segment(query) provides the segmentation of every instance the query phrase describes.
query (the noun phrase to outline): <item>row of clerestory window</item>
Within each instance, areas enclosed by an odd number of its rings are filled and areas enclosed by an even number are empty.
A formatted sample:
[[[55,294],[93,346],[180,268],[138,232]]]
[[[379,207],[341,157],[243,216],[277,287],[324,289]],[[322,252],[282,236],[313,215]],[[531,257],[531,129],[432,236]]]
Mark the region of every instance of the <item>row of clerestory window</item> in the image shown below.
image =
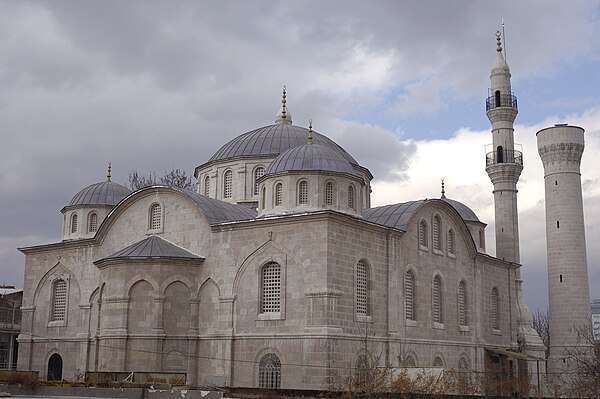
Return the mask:
[[[297,196],[297,205],[307,205],[309,202],[309,184],[307,180],[303,180],[298,183]],[[274,187],[273,200],[274,206],[281,206],[283,203],[283,183],[277,182]],[[325,205],[334,205],[334,182],[327,182],[325,185]],[[355,190],[353,185],[348,185],[348,191],[347,204],[350,209],[355,209]],[[262,203],[263,209],[265,206],[266,189],[263,188]]]
[[[233,172],[227,169],[223,175],[223,198],[232,198],[233,194]],[[252,193],[256,196],[260,194],[260,186],[257,181],[265,174],[265,168],[261,166],[254,169],[253,176],[253,184]],[[202,191],[203,195],[210,196],[211,184],[211,179],[208,175],[204,177]]]
[[[440,215],[434,215],[432,223],[432,242],[434,251],[443,252],[442,229],[442,223]],[[429,248],[429,235],[427,222],[422,218],[419,223],[418,235],[419,245],[421,249],[425,249]],[[456,249],[455,229],[449,228],[446,233],[446,250],[448,255],[455,255]]]
[[[98,228],[98,214],[95,212],[91,212],[88,216],[87,232],[90,233],[96,232]],[[70,233],[73,234],[78,232],[79,227],[78,214],[73,212],[70,219]]]

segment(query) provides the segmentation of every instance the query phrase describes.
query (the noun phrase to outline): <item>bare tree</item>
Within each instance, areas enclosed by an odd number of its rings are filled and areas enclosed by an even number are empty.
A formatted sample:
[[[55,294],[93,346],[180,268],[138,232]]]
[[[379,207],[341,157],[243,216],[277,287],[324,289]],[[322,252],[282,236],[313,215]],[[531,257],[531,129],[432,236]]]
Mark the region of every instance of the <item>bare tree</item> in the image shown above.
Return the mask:
[[[165,173],[162,177],[158,178],[157,177],[155,172],[150,172],[148,176],[144,176],[134,169],[129,174],[129,187],[133,190],[137,190],[144,187],[155,185],[163,185],[171,187],[175,187],[185,189],[191,189],[193,186],[191,176],[187,176],[186,171],[178,168]]]
[[[600,340],[594,339],[591,321],[583,326],[577,328],[578,345],[565,348],[565,353],[575,364],[575,370],[565,381],[570,396],[580,398],[600,398]]]
[[[547,359],[549,355],[550,341],[549,318],[549,310],[542,310],[538,308],[533,315],[533,327],[540,337],[542,341],[546,347],[546,351],[545,353]]]

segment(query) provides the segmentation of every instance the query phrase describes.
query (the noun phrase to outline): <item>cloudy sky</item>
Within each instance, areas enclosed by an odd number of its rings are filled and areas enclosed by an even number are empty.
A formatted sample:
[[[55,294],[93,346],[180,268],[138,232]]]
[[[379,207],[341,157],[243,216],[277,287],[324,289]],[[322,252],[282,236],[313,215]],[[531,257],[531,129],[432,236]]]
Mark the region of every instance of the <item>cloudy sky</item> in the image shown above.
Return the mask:
[[[506,29],[506,54],[513,76],[513,89],[519,101],[515,140],[523,145],[525,168],[519,184],[521,248],[527,303],[534,309],[547,307],[543,182],[543,169],[536,150],[535,133],[542,128],[565,121],[586,128],[586,147],[582,168],[591,295],[600,298],[600,166],[600,3],[586,0],[549,0],[501,2],[471,0],[445,1],[354,1],[237,2],[219,1],[104,1],[0,2],[0,282],[22,286],[24,257],[16,247],[60,241],[62,217],[60,210],[83,187],[105,179],[107,162],[113,163],[113,180],[125,184],[130,170],[159,173],[179,167],[191,173],[225,142],[246,131],[272,123],[280,105],[281,86],[287,85],[289,107],[295,124],[305,126],[312,117],[315,129],[337,141],[374,174],[373,201],[376,205],[440,196],[440,178],[445,178],[448,197],[468,203],[488,225],[487,246],[494,253],[492,186],[484,169],[485,147],[492,139],[484,108],[495,51],[495,33],[504,17]]]

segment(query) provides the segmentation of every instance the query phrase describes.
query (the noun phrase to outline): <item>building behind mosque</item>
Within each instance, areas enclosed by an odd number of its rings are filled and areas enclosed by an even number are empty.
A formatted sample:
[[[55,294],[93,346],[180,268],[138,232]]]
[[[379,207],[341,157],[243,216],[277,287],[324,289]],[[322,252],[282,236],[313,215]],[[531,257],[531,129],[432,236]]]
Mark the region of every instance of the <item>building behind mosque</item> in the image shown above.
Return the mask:
[[[521,289],[516,186],[523,164],[522,154],[514,142],[512,125],[517,113],[517,101],[510,88],[510,73],[499,44],[492,71],[492,88],[485,108],[492,124],[494,148],[487,155],[485,168],[495,187],[497,257],[486,253],[485,225],[467,205],[444,196],[371,208],[371,174],[368,168],[324,134],[293,124],[284,96],[275,124],[251,130],[226,143],[210,159],[195,169],[196,191],[152,185],[134,192],[110,179],[84,188],[62,209],[63,227],[61,242],[20,249],[26,256],[22,330],[19,340],[19,370],[34,370],[47,379],[72,379],[84,372],[149,372],[183,374],[188,384],[319,389],[333,372],[351,373],[371,365],[375,358],[385,365],[440,367],[447,370],[490,372],[499,376],[537,373],[545,348],[531,326],[531,315],[524,302]]]

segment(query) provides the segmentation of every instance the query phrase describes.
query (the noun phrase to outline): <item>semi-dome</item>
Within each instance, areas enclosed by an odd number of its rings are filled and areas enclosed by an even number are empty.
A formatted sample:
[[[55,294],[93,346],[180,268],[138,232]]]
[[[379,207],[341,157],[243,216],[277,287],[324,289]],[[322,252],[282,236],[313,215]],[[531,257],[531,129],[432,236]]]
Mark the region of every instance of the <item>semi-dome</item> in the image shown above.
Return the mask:
[[[90,185],[83,189],[75,195],[67,206],[67,207],[91,205],[115,205],[132,192],[131,190],[124,186],[109,180],[106,181]]]
[[[288,172],[307,172],[314,171],[346,174],[356,176],[356,174],[349,162],[340,152],[330,147],[324,145],[314,144],[303,144],[285,151],[272,161],[267,168],[265,172],[265,176]]]
[[[216,152],[205,165],[215,162],[238,158],[264,156],[276,156],[292,148],[305,144],[308,134],[308,129],[290,124],[276,123],[276,124],[265,126],[245,133],[235,138],[227,143]],[[313,142],[331,149],[338,153],[348,162],[354,165],[358,165],[358,162],[348,153],[343,148],[327,137],[319,133],[313,132]]]

